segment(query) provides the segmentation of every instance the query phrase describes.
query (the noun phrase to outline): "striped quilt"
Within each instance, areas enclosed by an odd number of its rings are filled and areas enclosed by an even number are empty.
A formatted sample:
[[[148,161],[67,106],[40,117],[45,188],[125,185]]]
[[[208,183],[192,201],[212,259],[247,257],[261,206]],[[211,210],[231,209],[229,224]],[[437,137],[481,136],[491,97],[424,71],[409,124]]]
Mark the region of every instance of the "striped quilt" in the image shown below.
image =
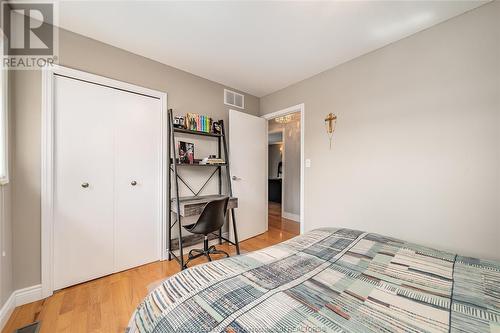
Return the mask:
[[[147,296],[134,313],[127,332],[185,333],[222,332],[232,333],[243,332],[267,333],[272,332],[455,332],[500,332],[500,262],[464,257],[387,237],[353,230],[328,228],[315,230],[269,248],[193,267],[169,278]]]

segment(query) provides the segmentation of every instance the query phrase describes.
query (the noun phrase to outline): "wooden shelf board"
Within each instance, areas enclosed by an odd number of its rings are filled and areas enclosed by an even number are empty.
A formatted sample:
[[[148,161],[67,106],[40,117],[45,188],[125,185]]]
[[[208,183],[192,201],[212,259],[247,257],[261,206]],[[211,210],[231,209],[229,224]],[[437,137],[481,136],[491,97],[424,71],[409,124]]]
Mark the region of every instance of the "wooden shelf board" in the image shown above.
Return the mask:
[[[189,130],[188,129],[176,128],[174,126],[174,132],[187,134],[204,136],[215,137],[222,137],[222,134],[209,133],[205,132]]]
[[[203,164],[195,163],[191,164],[187,163],[176,163],[177,166],[187,166],[204,167],[212,167],[227,166],[227,163],[215,164]]]

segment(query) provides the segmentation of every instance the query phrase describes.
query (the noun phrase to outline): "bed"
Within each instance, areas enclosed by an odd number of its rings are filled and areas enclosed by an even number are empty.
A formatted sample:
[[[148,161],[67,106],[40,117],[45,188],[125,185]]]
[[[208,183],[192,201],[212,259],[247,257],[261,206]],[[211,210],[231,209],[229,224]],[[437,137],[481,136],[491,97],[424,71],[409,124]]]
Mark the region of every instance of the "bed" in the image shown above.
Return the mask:
[[[168,278],[147,296],[133,314],[128,329],[129,333],[150,332],[160,333],[180,332],[184,333],[213,332],[360,332],[500,332],[500,262],[465,257],[370,233],[346,229],[323,228],[314,230],[285,242],[254,252],[193,267]]]

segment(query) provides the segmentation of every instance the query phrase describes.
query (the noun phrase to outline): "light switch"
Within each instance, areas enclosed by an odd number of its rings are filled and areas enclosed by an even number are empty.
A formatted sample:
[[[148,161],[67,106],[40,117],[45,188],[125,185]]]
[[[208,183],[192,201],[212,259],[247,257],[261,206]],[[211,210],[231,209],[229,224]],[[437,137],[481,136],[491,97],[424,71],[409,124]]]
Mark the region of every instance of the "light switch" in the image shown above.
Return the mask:
[[[311,160],[310,159],[306,159],[305,162],[305,166],[306,168],[310,168],[311,166]]]

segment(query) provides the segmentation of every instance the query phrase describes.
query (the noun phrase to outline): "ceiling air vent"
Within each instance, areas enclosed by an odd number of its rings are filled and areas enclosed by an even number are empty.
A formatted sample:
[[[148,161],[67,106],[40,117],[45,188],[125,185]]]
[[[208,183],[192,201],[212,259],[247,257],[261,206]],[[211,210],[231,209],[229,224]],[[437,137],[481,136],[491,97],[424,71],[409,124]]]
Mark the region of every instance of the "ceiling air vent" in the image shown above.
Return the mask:
[[[244,109],[244,95],[230,90],[224,89],[224,104],[231,106],[237,107],[243,109]]]

